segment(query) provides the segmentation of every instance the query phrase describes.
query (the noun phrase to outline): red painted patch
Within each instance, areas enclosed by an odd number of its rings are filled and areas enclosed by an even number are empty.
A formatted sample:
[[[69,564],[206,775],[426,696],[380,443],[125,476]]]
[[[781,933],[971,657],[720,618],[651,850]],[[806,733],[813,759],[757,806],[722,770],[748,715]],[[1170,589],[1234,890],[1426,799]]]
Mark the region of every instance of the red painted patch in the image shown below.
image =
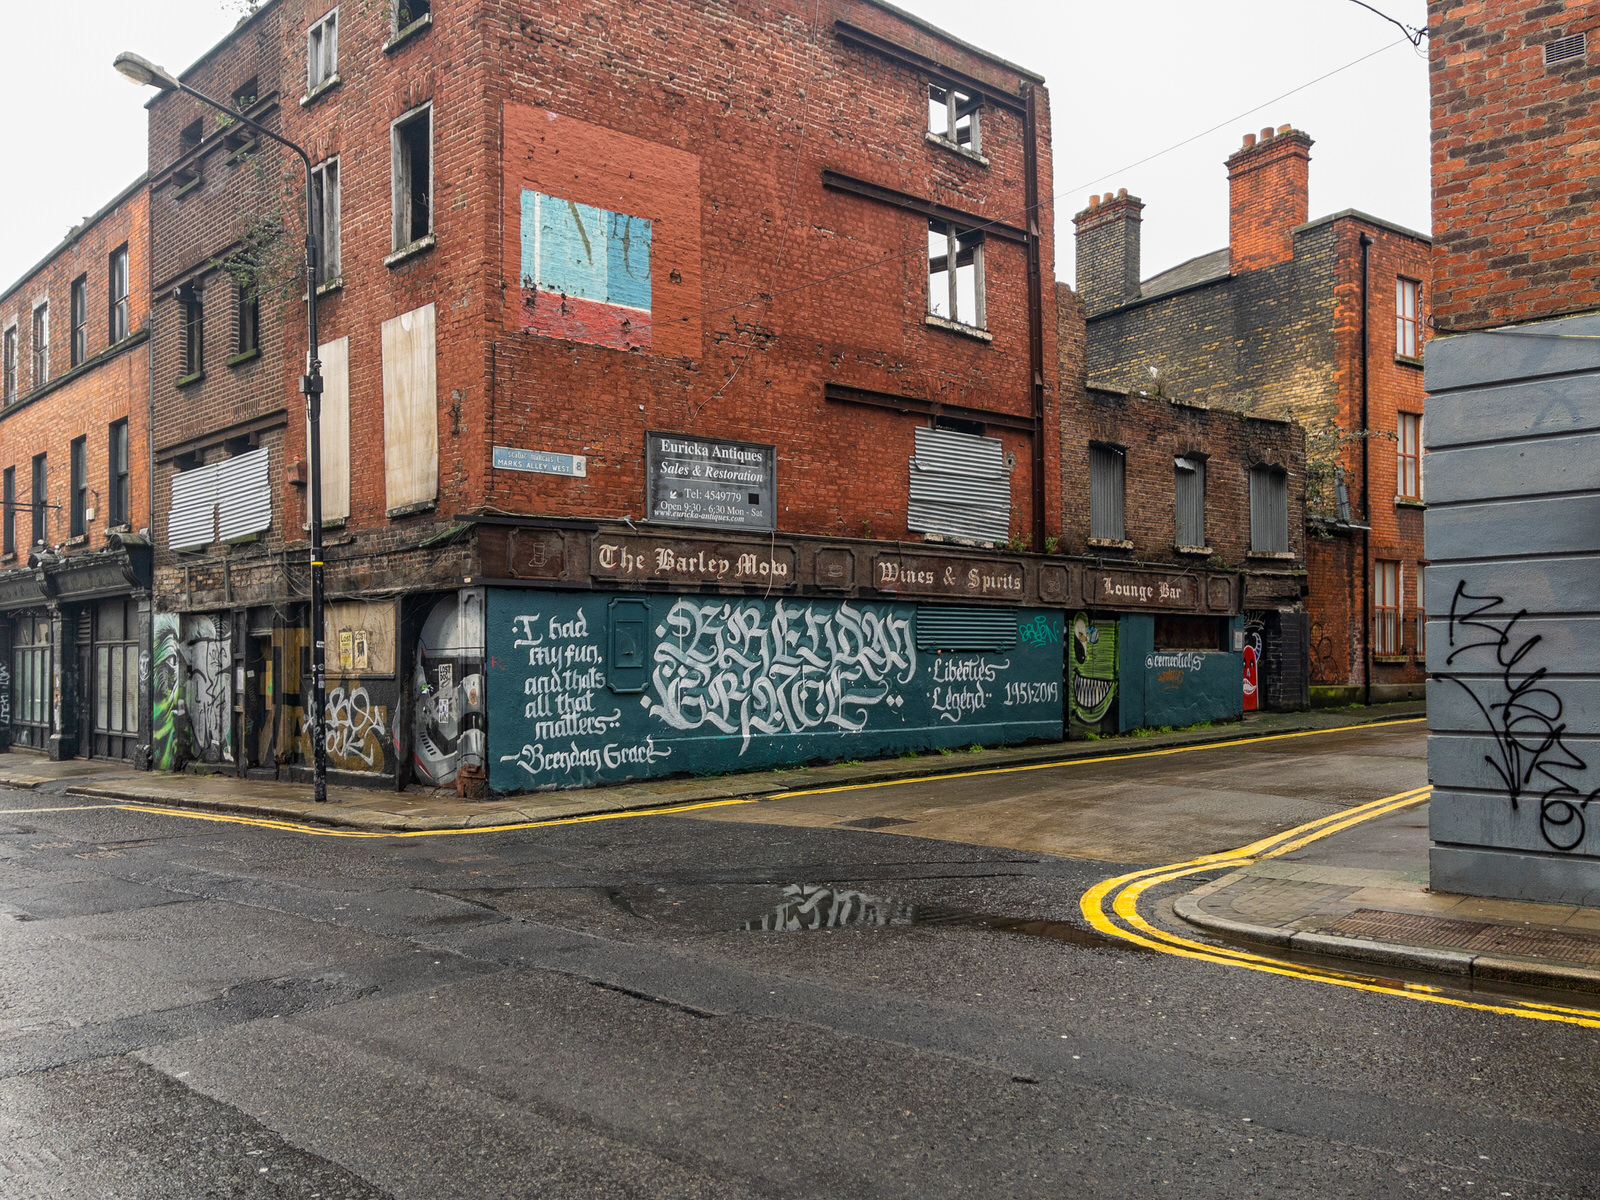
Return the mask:
[[[623,349],[640,349],[648,351],[651,347],[651,327],[649,314],[595,301],[523,288],[520,326],[522,330],[547,336]]]

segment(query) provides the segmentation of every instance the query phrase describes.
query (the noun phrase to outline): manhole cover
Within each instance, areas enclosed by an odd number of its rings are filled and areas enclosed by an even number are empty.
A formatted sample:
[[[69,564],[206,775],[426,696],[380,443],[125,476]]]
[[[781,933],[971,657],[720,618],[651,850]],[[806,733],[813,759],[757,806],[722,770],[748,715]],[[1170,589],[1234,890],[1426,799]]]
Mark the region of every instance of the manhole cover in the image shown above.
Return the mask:
[[[874,829],[897,825],[914,823],[908,819],[883,816],[872,816],[837,823],[843,827],[865,829]]]
[[[1480,953],[1495,953],[1555,959],[1600,965],[1600,937],[1558,930],[1509,926],[1490,922],[1467,921],[1359,908],[1329,928],[1328,933],[1352,936],[1382,938],[1414,945],[1446,947]]]

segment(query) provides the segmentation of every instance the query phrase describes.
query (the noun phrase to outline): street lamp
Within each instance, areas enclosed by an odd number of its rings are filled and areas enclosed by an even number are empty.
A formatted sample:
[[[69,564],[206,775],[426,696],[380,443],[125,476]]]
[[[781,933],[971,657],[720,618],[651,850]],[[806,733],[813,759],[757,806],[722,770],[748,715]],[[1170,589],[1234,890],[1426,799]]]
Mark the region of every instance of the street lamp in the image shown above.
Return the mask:
[[[300,379],[300,389],[306,398],[308,424],[309,488],[311,495],[310,536],[312,665],[313,685],[311,728],[313,747],[313,800],[326,802],[326,742],[324,729],[326,701],[320,429],[320,405],[323,388],[318,351],[317,319],[318,247],[311,158],[302,148],[227,105],[201,93],[139,55],[124,51],[114,61],[115,68],[128,79],[143,86],[152,86],[164,93],[181,91],[288,148],[300,157],[306,170],[306,216],[305,261],[308,342],[305,372]]]

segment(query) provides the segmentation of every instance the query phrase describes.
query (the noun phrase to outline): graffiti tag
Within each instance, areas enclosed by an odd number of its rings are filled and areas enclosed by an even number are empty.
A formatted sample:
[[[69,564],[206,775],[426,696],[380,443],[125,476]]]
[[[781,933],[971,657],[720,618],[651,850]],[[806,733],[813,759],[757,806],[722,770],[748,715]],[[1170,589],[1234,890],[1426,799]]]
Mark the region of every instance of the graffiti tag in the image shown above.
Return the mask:
[[[1492,649],[1497,675],[1481,694],[1459,675],[1439,673],[1434,677],[1454,683],[1469,696],[1489,727],[1497,753],[1483,757],[1498,777],[1515,812],[1523,798],[1536,798],[1540,806],[1540,833],[1553,849],[1572,850],[1585,838],[1585,809],[1600,793],[1600,786],[1584,794],[1566,775],[1586,773],[1589,765],[1565,743],[1564,704],[1558,692],[1544,685],[1549,668],[1524,666],[1524,662],[1542,640],[1542,635],[1521,636],[1517,625],[1526,617],[1526,609],[1507,615],[1503,597],[1472,595],[1460,580],[1451,599],[1448,628],[1450,650],[1446,667],[1473,650]]]
[[[365,687],[357,686],[348,690],[338,686],[328,693],[324,721],[324,736],[327,755],[336,767],[347,770],[373,769],[381,764],[383,753],[382,737],[387,733],[385,707],[373,704]],[[311,718],[306,716],[302,718],[302,733],[310,733]]]

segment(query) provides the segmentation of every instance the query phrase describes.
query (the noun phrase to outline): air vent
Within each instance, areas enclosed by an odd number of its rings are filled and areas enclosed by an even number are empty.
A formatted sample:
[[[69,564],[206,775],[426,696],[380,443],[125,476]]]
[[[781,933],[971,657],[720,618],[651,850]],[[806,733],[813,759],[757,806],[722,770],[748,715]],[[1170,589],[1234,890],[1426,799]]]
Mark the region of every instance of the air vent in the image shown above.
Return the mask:
[[[1557,39],[1544,45],[1544,62],[1546,66],[1555,65],[1583,59],[1586,54],[1586,34],[1582,32]]]

